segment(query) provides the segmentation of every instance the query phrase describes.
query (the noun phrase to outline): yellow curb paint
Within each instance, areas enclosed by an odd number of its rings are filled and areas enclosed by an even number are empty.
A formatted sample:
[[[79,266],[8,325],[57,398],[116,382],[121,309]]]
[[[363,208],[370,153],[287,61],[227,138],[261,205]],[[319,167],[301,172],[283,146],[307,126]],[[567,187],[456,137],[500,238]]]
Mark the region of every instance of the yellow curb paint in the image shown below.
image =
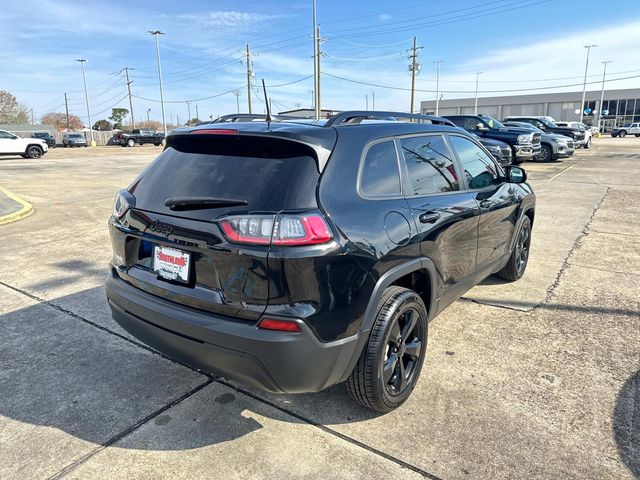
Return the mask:
[[[4,188],[0,187],[0,191],[16,202],[22,205],[22,207],[19,211],[6,215],[0,217],[0,225],[7,224],[18,220],[26,217],[33,213],[33,209],[32,205],[28,202],[18,197],[14,194]]]

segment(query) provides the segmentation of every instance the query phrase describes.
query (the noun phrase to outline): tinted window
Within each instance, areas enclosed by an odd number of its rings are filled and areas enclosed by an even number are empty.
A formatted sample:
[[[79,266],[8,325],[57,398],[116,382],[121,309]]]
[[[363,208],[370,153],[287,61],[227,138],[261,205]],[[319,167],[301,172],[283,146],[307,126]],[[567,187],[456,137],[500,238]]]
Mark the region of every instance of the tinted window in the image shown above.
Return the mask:
[[[8,132],[0,131],[0,138],[10,139],[15,137],[14,136]]]
[[[477,145],[468,139],[457,136],[450,136],[452,145],[461,162],[468,184],[470,189],[480,189],[500,183],[500,177],[495,162]]]
[[[364,163],[361,180],[361,192],[367,195],[389,195],[400,194],[400,180],[395,145],[393,141],[386,141],[371,146],[367,152]]]
[[[423,195],[434,194],[459,190],[459,181],[451,155],[445,142],[441,135],[431,135],[426,136],[406,138],[401,140],[401,146],[407,166],[410,186],[407,195]]]
[[[251,137],[239,135],[182,135],[170,138],[168,148],[148,167],[134,183],[130,190],[136,199],[136,208],[173,215],[176,214],[163,204],[169,197],[211,197],[246,201],[248,206],[232,207],[232,211],[270,212],[289,209],[316,208],[316,189],[319,177],[317,165],[310,148],[293,142],[272,138]],[[210,209],[180,212],[180,216],[205,220],[210,220],[226,212],[229,208]]]

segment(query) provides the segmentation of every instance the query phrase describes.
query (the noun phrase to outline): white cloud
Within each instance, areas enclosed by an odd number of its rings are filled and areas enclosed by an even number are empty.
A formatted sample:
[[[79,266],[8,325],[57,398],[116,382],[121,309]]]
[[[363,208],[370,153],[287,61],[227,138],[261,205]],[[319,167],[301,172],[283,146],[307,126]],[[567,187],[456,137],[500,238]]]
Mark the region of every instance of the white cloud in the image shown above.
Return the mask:
[[[387,21],[392,19],[393,17],[389,14],[384,13],[377,16],[378,20],[383,21]]]
[[[284,17],[284,15],[271,15],[252,12],[226,11],[209,11],[200,13],[186,14],[180,14],[177,18],[188,22],[192,22],[203,26],[221,28],[248,28],[261,23]]]

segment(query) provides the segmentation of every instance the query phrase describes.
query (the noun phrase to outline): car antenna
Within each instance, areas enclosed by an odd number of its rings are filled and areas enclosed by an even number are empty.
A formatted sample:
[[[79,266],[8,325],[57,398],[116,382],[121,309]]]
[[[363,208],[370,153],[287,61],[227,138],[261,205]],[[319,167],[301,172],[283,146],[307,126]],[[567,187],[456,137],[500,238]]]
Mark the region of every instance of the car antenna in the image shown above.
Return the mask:
[[[269,100],[267,94],[264,78],[262,78],[262,83],[267,114],[266,115],[266,121],[268,122],[272,122],[273,120],[271,113],[270,108]]]

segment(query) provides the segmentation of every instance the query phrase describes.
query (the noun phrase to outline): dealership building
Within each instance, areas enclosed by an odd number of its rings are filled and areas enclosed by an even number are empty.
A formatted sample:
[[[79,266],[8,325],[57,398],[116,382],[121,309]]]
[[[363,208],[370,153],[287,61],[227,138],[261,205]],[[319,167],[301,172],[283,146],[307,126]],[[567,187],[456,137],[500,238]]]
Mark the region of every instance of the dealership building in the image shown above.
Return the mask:
[[[478,98],[478,113],[489,115],[501,120],[506,117],[516,115],[539,116],[550,116],[559,121],[579,121],[579,114],[574,113],[580,109],[582,91],[577,92],[553,93]],[[640,122],[640,88],[634,89],[605,90],[602,110],[606,112],[602,119],[603,131],[609,131],[612,126],[624,125],[635,122]],[[474,114],[474,98],[464,98],[462,99],[441,99],[439,106],[439,115]],[[590,112],[584,115],[583,121],[588,124],[593,124],[598,118],[592,112],[601,110],[600,102],[601,90],[596,91],[587,91],[583,110]],[[421,112],[427,114],[435,114],[435,100],[421,101]]]

